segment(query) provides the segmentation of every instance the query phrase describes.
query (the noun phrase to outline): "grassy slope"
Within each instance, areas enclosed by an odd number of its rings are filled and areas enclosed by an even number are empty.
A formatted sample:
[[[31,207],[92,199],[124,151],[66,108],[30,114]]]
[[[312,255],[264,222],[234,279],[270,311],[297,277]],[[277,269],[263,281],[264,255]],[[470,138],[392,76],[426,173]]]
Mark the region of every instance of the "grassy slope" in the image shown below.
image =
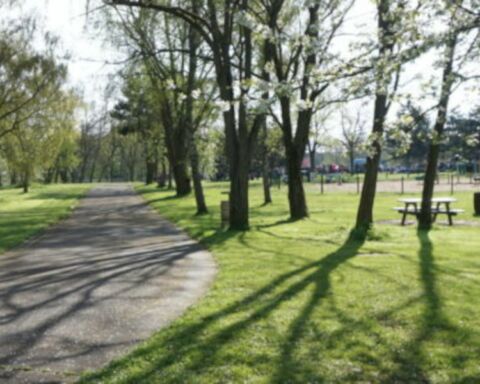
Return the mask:
[[[201,218],[192,216],[194,202],[192,198],[173,199],[170,192],[158,192],[152,188],[142,188],[141,192],[164,215],[182,227],[212,250],[219,265],[219,274],[207,297],[167,328],[161,331],[126,357],[113,363],[104,370],[85,378],[84,383],[110,382],[121,383],[265,383],[269,382],[296,383],[342,383],[355,382],[408,383],[480,383],[480,228],[438,226],[428,233],[418,233],[413,226],[379,225],[369,240],[363,243],[347,240],[358,200],[356,195],[339,194],[321,195],[310,191],[311,219],[293,223],[284,222],[288,215],[284,192],[274,191],[274,205],[262,207],[260,187],[252,190],[252,230],[244,233],[218,231],[219,203],[227,186],[209,184],[206,190],[212,213]],[[399,218],[391,209],[399,195],[384,194],[378,197],[376,216],[377,220]],[[463,218],[473,221],[471,194],[459,194],[457,206],[469,210]]]
[[[23,194],[20,189],[0,189],[0,253],[24,241],[28,238],[68,215],[74,205],[90,186],[84,185],[51,185],[47,186],[35,185],[28,194]]]

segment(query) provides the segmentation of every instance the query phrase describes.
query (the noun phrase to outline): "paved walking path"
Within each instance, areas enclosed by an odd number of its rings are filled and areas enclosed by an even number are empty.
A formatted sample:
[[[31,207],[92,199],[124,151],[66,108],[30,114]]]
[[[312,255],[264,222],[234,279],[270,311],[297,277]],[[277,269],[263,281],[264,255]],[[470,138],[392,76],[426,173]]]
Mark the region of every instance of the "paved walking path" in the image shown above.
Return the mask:
[[[129,186],[116,184],[97,187],[84,198],[71,217],[48,231],[44,235],[16,250],[0,256],[0,383],[57,383],[74,381],[82,371],[100,368],[114,358],[121,356],[132,349],[133,345],[143,340],[178,316],[205,293],[215,274],[215,265],[211,255],[153,211]]]

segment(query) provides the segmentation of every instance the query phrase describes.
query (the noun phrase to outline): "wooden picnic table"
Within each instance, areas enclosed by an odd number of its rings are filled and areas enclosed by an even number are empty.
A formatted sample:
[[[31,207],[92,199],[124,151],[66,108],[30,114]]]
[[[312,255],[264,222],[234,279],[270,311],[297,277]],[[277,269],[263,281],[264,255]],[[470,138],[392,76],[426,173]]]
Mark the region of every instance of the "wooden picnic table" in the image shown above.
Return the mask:
[[[437,198],[432,198],[432,208],[433,222],[435,222],[438,215],[443,214],[447,215],[448,219],[449,225],[453,225],[453,221],[452,217],[457,215],[464,210],[454,209],[450,205],[458,200],[451,197],[439,197]],[[418,218],[421,210],[421,204],[422,200],[419,198],[402,198],[397,201],[404,203],[404,207],[397,207],[393,209],[397,211],[402,214],[402,225],[405,225],[407,215],[412,214]]]

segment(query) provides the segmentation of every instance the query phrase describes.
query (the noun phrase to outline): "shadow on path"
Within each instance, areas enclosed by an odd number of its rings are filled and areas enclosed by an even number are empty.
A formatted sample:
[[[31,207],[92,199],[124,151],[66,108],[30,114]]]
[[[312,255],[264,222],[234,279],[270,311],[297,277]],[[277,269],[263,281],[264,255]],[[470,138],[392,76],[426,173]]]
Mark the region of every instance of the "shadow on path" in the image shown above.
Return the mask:
[[[21,370],[35,371],[29,381],[40,382],[45,368],[54,372],[80,372],[86,369],[97,369],[112,359],[125,353],[136,343],[147,338],[154,332],[178,316],[205,292],[214,276],[215,266],[210,254],[147,207],[129,186],[116,185],[94,189],[69,219],[51,229],[34,242],[5,255],[0,260],[0,381],[20,382]]]
[[[103,371],[85,378],[84,382],[96,382],[118,370],[125,369],[124,364],[130,364],[137,359],[147,359],[149,366],[128,378],[125,382],[134,383],[147,383],[153,381],[155,373],[165,371],[180,358],[184,361],[181,372],[177,372],[177,380],[182,381],[182,372],[192,374],[194,372],[199,373],[214,366],[217,355],[225,345],[233,341],[242,332],[259,321],[269,316],[284,303],[303,292],[313,284],[315,288],[310,299],[291,325],[278,362],[278,372],[272,373],[275,381],[283,381],[288,375],[288,368],[295,364],[293,353],[296,341],[301,338],[304,327],[314,309],[330,291],[330,276],[332,272],[357,254],[363,242],[350,237],[338,250],[317,261],[309,263],[279,276],[258,290],[245,297],[240,301],[232,304],[203,318],[189,326],[174,329],[158,344],[154,342],[135,351],[124,359],[113,363]],[[168,345],[168,352],[160,355],[156,349],[160,349]],[[204,332],[211,326],[216,330],[206,337]],[[239,320],[223,322],[229,316]],[[305,277],[298,277],[306,273]]]

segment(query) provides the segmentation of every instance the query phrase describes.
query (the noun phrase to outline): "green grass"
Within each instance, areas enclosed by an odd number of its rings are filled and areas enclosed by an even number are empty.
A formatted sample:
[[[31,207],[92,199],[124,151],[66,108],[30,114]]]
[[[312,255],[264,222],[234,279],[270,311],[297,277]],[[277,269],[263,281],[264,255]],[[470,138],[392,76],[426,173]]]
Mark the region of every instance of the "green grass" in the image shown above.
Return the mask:
[[[83,185],[52,185],[46,186],[38,185],[34,185],[28,194],[24,194],[21,189],[8,188],[0,190],[0,253],[23,242],[30,237],[54,223],[67,216],[77,201],[91,186]]]
[[[327,194],[309,193],[310,219],[289,224],[285,192],[274,190],[274,205],[262,206],[260,187],[251,188],[251,230],[245,233],[219,230],[219,202],[227,188],[225,184],[207,184],[206,195],[212,213],[202,217],[194,217],[194,202],[192,198],[173,198],[171,192],[160,192],[152,188],[138,188],[160,213],[184,228],[213,252],[219,267],[218,275],[208,295],[169,327],[160,331],[124,358],[113,362],[103,370],[84,377],[82,383],[431,383],[480,383],[480,227],[437,226],[429,232],[417,232],[414,226],[401,227],[393,224],[378,224],[365,242],[348,238],[359,198],[353,194]],[[395,194],[382,194],[377,198],[376,220],[400,219],[391,209],[400,196]],[[468,210],[462,218],[479,224],[480,219],[472,216],[472,194],[456,194],[460,201],[456,206]]]

